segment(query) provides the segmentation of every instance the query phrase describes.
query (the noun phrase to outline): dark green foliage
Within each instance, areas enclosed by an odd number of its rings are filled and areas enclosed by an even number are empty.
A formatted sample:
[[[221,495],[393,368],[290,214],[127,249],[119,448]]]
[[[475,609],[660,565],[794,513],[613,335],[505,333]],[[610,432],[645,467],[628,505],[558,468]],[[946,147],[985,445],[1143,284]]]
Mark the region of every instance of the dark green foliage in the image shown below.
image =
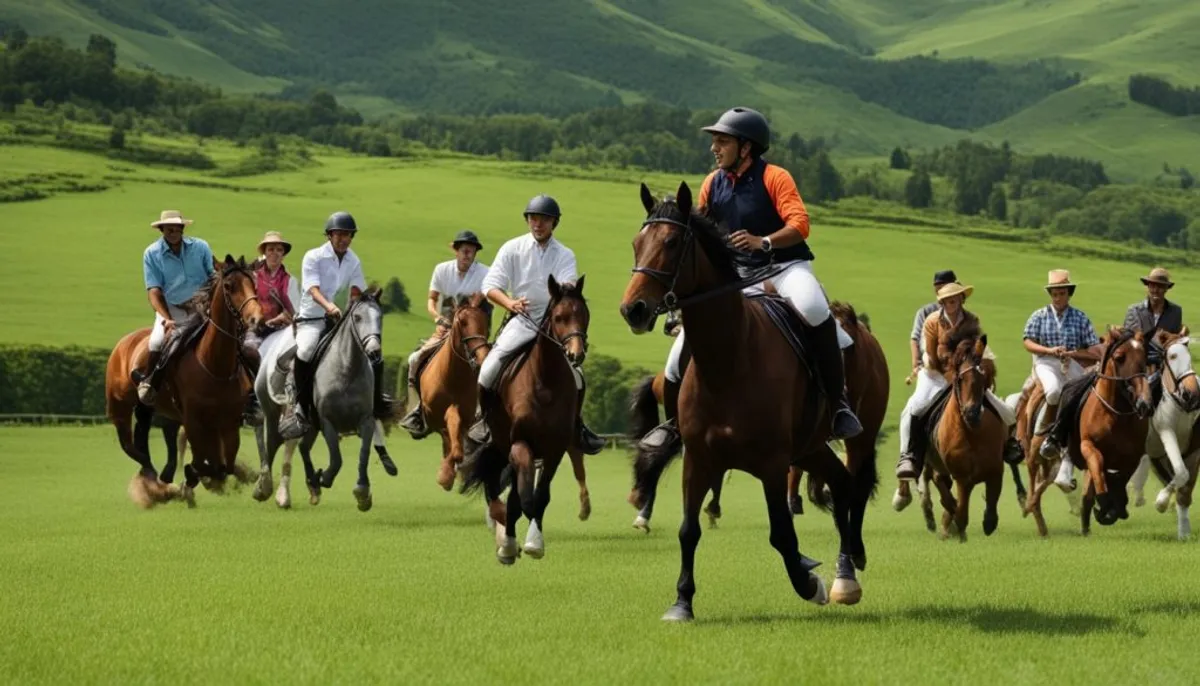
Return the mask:
[[[1145,74],[1135,74],[1130,76],[1128,84],[1128,92],[1131,100],[1154,108],[1171,115],[1179,117],[1200,114],[1200,88],[1190,88],[1175,86],[1164,80]]]
[[[911,174],[905,185],[905,196],[907,204],[914,208],[926,208],[931,206],[933,202],[933,192],[931,179],[928,173],[922,169],[920,169]]]

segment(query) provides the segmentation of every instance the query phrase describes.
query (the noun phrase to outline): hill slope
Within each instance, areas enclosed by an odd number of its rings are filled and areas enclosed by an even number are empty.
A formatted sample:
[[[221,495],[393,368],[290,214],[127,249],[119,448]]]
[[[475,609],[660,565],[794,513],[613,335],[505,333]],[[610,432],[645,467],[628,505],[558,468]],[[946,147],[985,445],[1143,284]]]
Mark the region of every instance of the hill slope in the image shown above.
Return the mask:
[[[473,112],[500,111],[558,112],[649,98],[696,108],[721,108],[741,102],[767,109],[778,129],[831,138],[847,154],[881,154],[897,144],[918,147],[941,145],[974,130],[978,138],[1011,140],[1017,148],[1050,145],[1057,151],[1102,159],[1118,177],[1152,176],[1166,160],[1177,166],[1200,154],[1195,122],[1172,119],[1127,100],[1123,82],[1131,71],[1145,71],[1186,83],[1200,55],[1200,7],[1186,0],[1114,0],[1100,6],[1084,0],[923,0],[902,4],[873,0],[716,0],[587,0],[566,10],[550,0],[521,0],[500,4],[469,0],[434,0],[422,4],[377,0],[341,6],[319,0],[264,0],[247,7],[225,0],[0,0],[0,19],[20,21],[35,33],[55,33],[80,44],[94,30],[115,37],[124,59],[241,90],[277,90],[288,84],[325,83],[369,113],[395,109]],[[943,58],[979,57],[993,61],[971,65],[930,61],[898,66],[892,60],[934,53]],[[1059,67],[1079,72],[1083,83],[1054,94],[1071,81]],[[1023,67],[1030,59],[1062,59],[1061,65]]]

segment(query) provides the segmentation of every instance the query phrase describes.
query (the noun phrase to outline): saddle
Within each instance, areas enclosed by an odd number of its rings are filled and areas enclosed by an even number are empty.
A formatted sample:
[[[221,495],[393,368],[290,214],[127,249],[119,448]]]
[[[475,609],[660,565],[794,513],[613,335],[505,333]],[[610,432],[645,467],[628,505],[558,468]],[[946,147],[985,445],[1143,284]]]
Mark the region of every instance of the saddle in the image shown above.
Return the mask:
[[[416,363],[416,368],[414,372],[413,378],[418,380],[425,369],[435,356],[445,345],[449,337],[449,333],[445,336],[427,347],[425,347],[424,341],[417,349],[419,353]]]
[[[270,391],[277,404],[291,404],[295,396],[295,392],[292,382],[292,371],[298,348],[294,343],[292,346],[280,353],[276,359],[275,366],[268,381]],[[315,348],[312,363],[315,368],[328,350],[333,337],[346,318],[344,317],[338,324],[330,327],[329,320],[325,318],[325,327]]]
[[[820,379],[806,349],[806,345],[809,341],[810,329],[790,302],[784,297],[777,294],[763,291],[746,294],[745,297],[752,302],[757,302],[775,325],[807,371],[811,380],[819,384]]]
[[[922,429],[928,435],[932,436],[940,423],[948,406],[953,388],[952,384],[940,390],[927,411],[919,417]],[[984,411],[990,412],[999,418],[999,413],[993,405],[985,399],[983,403]]]

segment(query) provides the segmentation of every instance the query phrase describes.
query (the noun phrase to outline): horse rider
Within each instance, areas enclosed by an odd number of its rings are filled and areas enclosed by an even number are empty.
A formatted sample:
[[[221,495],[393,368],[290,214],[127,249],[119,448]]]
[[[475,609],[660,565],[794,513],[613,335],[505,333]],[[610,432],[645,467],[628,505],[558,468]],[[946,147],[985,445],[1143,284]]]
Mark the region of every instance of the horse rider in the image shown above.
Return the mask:
[[[257,247],[260,258],[253,264],[256,293],[263,312],[263,320],[258,329],[247,334],[244,349],[246,363],[252,379],[256,377],[261,363],[261,346],[269,341],[275,341],[286,327],[292,325],[301,296],[299,281],[291,276],[282,261],[290,252],[293,246],[277,231],[267,231]],[[249,419],[257,415],[257,398],[252,387],[248,400],[246,413]]]
[[[812,271],[813,254],[806,241],[810,232],[809,217],[794,180],[788,171],[763,159],[762,155],[770,148],[770,129],[764,115],[750,108],[736,107],[723,113],[715,124],[701,129],[713,136],[710,148],[718,167],[705,178],[696,205],[698,210],[706,211],[732,229],[730,245],[738,251],[739,270],[744,277],[773,265],[782,271],[766,281],[791,302],[811,331],[815,366],[831,404],[832,427],[830,441],[857,436],[863,428],[847,402],[842,350],[853,342],[833,318],[824,291]],[[679,362],[687,332],[682,332],[673,343],[666,365],[664,395],[676,399],[682,378]],[[679,442],[677,422],[673,417],[651,431],[643,440],[641,447],[656,450]],[[745,289],[749,292],[763,289],[762,283]]]
[[[1064,396],[1064,387],[1079,388],[1068,383],[1085,375],[1085,369],[1079,362],[1093,363],[1101,357],[1103,351],[1090,319],[1082,311],[1071,306],[1069,302],[1076,289],[1067,270],[1058,269],[1049,271],[1046,289],[1051,299],[1051,304],[1033,312],[1027,322],[1023,334],[1024,346],[1033,356],[1034,372],[1042,385],[1046,405],[1044,413],[1035,426],[1035,435],[1047,434],[1038,453],[1045,459],[1054,459],[1059,457],[1072,418],[1060,416],[1060,407],[1072,407],[1074,399],[1073,394]],[[1073,466],[1070,460],[1064,460],[1054,482],[1069,491]]]
[[[918,377],[923,365],[924,343],[924,324],[927,317],[940,309],[940,304],[936,296],[943,285],[957,282],[957,278],[953,270],[937,271],[933,277],[933,288],[935,300],[919,308],[916,312],[910,337],[910,345],[912,378]]]
[[[964,309],[965,300],[973,293],[973,286],[965,286],[956,281],[943,285],[937,292],[938,309],[927,317],[922,326],[922,364],[915,372],[917,379],[916,388],[903,409],[900,422],[900,457],[896,470],[897,479],[919,479],[923,468],[927,436],[924,426],[924,414],[929,410],[937,396],[952,383],[956,371],[952,365],[954,350],[949,346],[953,337],[957,332],[981,329],[978,316]],[[985,393],[986,399],[1006,426],[1011,428],[1016,422],[1016,416],[1004,402],[989,389]],[[1013,464],[1021,459],[1021,448],[1016,438],[1010,434],[1006,442],[1004,459]],[[985,358],[994,359],[989,346],[985,351]]]
[[[435,321],[435,332],[408,359],[408,387],[411,395],[417,399],[414,409],[399,422],[416,439],[424,438],[429,432],[424,419],[423,408],[417,383],[417,373],[421,355],[444,339],[451,329],[452,323],[449,319],[459,297],[471,297],[480,292],[489,270],[488,266],[476,259],[483,247],[474,231],[464,230],[458,233],[450,244],[455,254],[455,258],[435,265],[431,278],[427,303],[427,311]]]
[[[538,335],[538,326],[546,315],[549,302],[548,277],[553,276],[560,283],[574,283],[578,277],[575,254],[553,236],[562,216],[559,205],[553,197],[540,193],[530,200],[523,213],[530,232],[507,242],[500,248],[480,290],[489,300],[510,313],[482,365],[479,375],[479,406],[480,418],[467,434],[470,439],[481,446],[491,441],[486,415],[501,404],[496,390],[502,372],[511,356]],[[585,454],[596,455],[603,449],[606,442],[587,428],[582,419],[584,385],[581,371],[573,366],[579,391],[579,407],[577,445]]]
[[[136,368],[131,373],[132,380],[138,384],[138,397],[143,404],[153,405],[163,372],[179,346],[169,346],[167,359],[163,359],[164,344],[170,339],[174,342],[176,327],[191,314],[189,301],[199,288],[205,284],[215,271],[213,255],[207,242],[197,237],[184,237],[184,231],[194,220],[184,218],[178,210],[161,211],[160,219],[150,225],[160,231],[161,237],[146,248],[143,254],[143,275],[149,303],[156,314],[148,345],[148,359],[144,368]]]
[[[333,301],[335,294],[349,286],[351,302],[358,299],[367,287],[359,257],[349,248],[358,230],[354,217],[346,211],[337,211],[328,218],[325,225],[326,243],[307,252],[302,261],[302,278],[300,304],[295,324],[296,356],[293,369],[293,375],[297,396],[291,421],[281,422],[280,433],[284,439],[299,438],[309,431],[310,423],[306,415],[313,402],[313,386],[315,370],[313,355],[329,320],[335,322],[342,317],[342,311]],[[383,360],[372,360],[374,374],[375,412],[377,419],[387,414],[388,400],[383,393]]]
[[[1142,332],[1147,340],[1151,339],[1161,329],[1177,335],[1183,328],[1183,315],[1181,306],[1166,299],[1166,293],[1175,285],[1170,279],[1169,273],[1165,268],[1154,267],[1147,276],[1139,278],[1146,288],[1146,299],[1129,306],[1124,320],[1123,329]]]

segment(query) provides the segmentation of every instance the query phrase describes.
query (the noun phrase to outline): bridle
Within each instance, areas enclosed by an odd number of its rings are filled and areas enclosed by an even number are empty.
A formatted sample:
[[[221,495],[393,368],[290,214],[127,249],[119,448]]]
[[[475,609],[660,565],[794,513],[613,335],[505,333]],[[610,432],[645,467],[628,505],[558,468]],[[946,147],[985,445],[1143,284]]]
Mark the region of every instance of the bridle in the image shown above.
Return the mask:
[[[675,292],[679,277],[683,269],[684,262],[695,249],[695,231],[691,224],[692,216],[688,216],[686,221],[680,221],[671,217],[655,217],[653,211],[642,223],[642,229],[652,224],[666,224],[683,230],[683,249],[672,271],[668,272],[644,266],[634,266],[631,271],[652,277],[666,287],[667,291],[652,313],[654,317],[675,311],[720,295],[738,291],[774,277],[783,271],[782,267],[772,264],[749,277],[735,280],[712,289],[681,298]],[[697,276],[698,264],[693,257],[693,277]]]
[[[566,355],[569,342],[576,338],[581,339],[585,358],[589,348],[588,333],[582,329],[577,329],[566,334],[560,338],[550,332],[553,310],[562,300],[557,299],[550,302],[547,307],[545,316],[540,324],[536,322],[526,312],[515,315],[524,319],[536,331],[537,335],[546,339],[553,343]]]
[[[1162,364],[1167,370],[1173,388],[1168,390],[1166,394],[1174,401],[1179,408],[1185,412],[1189,412],[1188,404],[1181,398],[1182,383],[1190,377],[1196,377],[1197,373],[1194,369],[1190,368],[1182,375],[1176,375],[1170,364],[1168,356],[1169,352],[1169,347],[1163,348]]]
[[[960,415],[965,421],[967,413],[966,408],[961,398],[961,389],[963,377],[967,374],[971,374],[978,375],[982,381],[986,381],[986,375],[982,367],[980,359],[968,358],[968,364],[960,365],[956,371],[952,386],[955,401],[958,406]]]
[[[239,267],[235,267],[226,272],[222,272],[220,279],[223,296],[222,300],[226,311],[233,317],[236,333],[232,333],[221,327],[209,313],[204,313],[204,319],[220,333],[240,343],[243,341],[248,329],[242,321],[242,312],[248,304],[258,300],[257,293],[245,299],[238,307],[234,307],[230,286],[229,277],[240,273],[253,281],[253,276]]]
[[[479,365],[476,360],[478,351],[487,348],[490,353],[491,345],[487,335],[479,334],[472,334],[457,337],[459,342],[465,352],[460,355],[458,351],[452,344],[450,347],[453,354],[466,363],[473,370],[478,369]],[[455,312],[454,319],[450,326],[451,335],[457,327],[459,319],[459,312]],[[473,341],[481,341],[473,346],[469,344]]]
[[[1131,382],[1139,378],[1147,378],[1148,374],[1144,371],[1124,376],[1109,375],[1103,372],[1110,360],[1116,365],[1116,361],[1112,359],[1112,354],[1135,336],[1127,334],[1109,346],[1102,359],[1100,370],[1097,374],[1097,379],[1107,380],[1118,384],[1118,394],[1131,401],[1135,408],[1128,411],[1119,411],[1098,392],[1094,384],[1091,388],[1091,392],[1100,402],[1107,411],[1116,416],[1129,416],[1137,413],[1135,395]]]

